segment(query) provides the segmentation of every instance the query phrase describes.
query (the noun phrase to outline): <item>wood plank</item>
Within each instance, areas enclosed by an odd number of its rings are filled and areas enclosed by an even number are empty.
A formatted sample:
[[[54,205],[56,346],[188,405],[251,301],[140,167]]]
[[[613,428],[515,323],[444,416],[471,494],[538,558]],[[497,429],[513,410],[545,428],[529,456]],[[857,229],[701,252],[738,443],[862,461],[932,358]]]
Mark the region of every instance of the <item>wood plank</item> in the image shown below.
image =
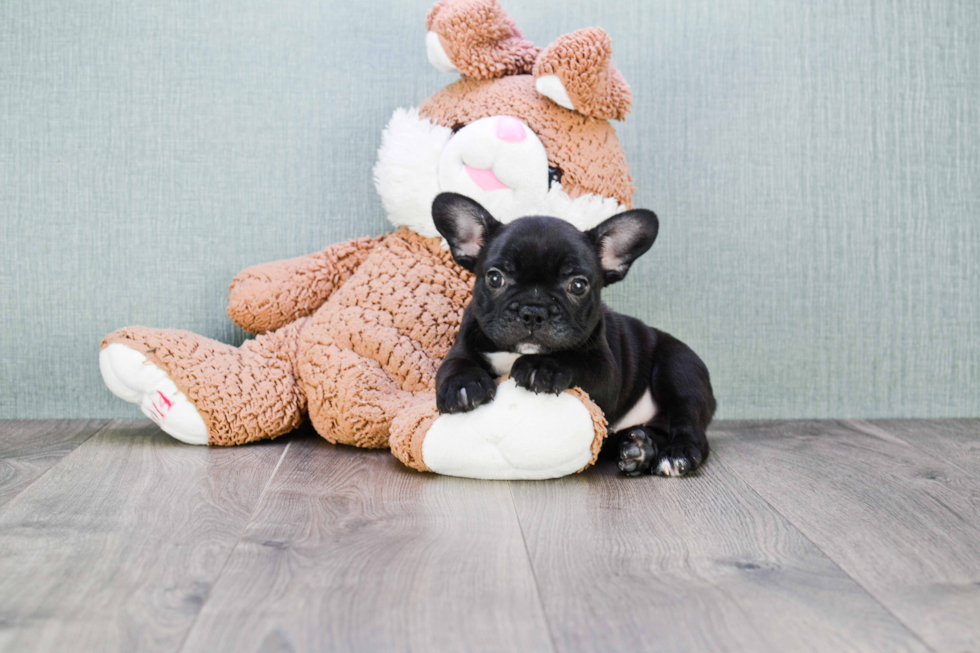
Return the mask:
[[[506,651],[549,651],[551,646],[507,484],[421,474],[403,467],[386,451],[357,450],[312,439],[294,442],[190,634],[183,651]]]
[[[111,423],[7,504],[0,515],[0,651],[111,651],[176,650],[242,531],[286,446],[283,442],[228,449],[187,446],[172,439],[147,420]]]
[[[940,651],[980,650],[980,483],[977,478],[922,452],[895,437],[866,432],[844,422],[806,421],[798,422],[756,422],[719,424],[713,431],[716,452],[720,458],[822,550],[933,648]]]
[[[938,458],[980,478],[980,419],[941,419],[919,420],[902,419],[904,420],[848,420],[854,428],[874,434],[889,434],[898,438],[925,453]]]
[[[712,458],[699,474],[679,480],[647,476],[630,480],[617,475],[615,467],[605,462],[587,473],[552,483],[513,483],[515,501],[556,647],[560,651],[830,651],[919,651],[928,650],[907,629],[720,462]]]
[[[0,420],[0,508],[106,424],[109,420]]]

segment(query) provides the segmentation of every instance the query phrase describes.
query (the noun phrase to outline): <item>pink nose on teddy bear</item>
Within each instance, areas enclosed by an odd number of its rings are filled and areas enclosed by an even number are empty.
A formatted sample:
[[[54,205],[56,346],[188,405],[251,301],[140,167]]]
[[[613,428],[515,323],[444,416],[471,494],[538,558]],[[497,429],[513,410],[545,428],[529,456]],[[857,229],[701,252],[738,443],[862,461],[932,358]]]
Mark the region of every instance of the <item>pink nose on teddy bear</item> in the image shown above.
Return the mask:
[[[498,118],[496,128],[496,136],[501,140],[511,143],[515,143],[520,142],[526,139],[526,135],[523,124],[515,118],[508,116],[502,116]]]

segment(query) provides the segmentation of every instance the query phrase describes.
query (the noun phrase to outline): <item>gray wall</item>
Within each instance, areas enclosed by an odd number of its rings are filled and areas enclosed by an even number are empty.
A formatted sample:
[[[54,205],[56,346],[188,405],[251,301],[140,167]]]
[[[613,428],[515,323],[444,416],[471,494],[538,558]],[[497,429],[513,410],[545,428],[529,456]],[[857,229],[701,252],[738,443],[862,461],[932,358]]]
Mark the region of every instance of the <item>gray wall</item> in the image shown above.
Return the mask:
[[[619,130],[638,188],[637,203],[661,214],[661,238],[624,283],[610,290],[611,303],[680,336],[701,353],[711,370],[723,417],[980,416],[980,2],[962,1],[637,0],[621,2],[503,0],[528,36],[541,45],[582,26],[601,25],[613,36],[617,63],[634,89],[635,109]],[[394,107],[416,103],[450,81],[427,66],[422,43],[427,2],[345,2],[294,0],[237,0],[233,2],[3,0],[0,7],[0,417],[135,416],[138,412],[103,389],[96,365],[100,336],[124,324],[179,327],[236,343],[244,337],[224,316],[227,282],[243,266],[313,251],[336,241],[387,229],[369,174],[382,128]]]

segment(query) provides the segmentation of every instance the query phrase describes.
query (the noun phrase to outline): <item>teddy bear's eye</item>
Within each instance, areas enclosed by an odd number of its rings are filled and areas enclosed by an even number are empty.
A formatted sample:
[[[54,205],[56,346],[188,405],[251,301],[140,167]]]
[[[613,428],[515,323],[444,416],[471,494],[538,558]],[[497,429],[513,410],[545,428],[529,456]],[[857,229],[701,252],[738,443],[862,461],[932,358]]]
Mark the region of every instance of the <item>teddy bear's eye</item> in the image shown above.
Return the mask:
[[[563,175],[561,168],[556,166],[557,167],[549,167],[549,188],[555,183],[560,183]]]
[[[456,133],[466,126],[464,123],[456,122],[452,127],[452,133],[455,134]]]

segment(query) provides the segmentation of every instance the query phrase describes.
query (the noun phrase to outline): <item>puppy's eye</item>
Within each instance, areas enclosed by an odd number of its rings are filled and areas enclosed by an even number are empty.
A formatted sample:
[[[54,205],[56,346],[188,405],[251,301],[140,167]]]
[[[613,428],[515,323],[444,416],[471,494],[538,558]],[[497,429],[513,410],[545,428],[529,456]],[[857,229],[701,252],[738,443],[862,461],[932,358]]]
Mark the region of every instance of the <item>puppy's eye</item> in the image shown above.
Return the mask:
[[[504,284],[504,277],[497,269],[492,269],[486,273],[486,281],[488,286],[495,289],[502,287]]]
[[[560,183],[563,176],[563,172],[560,167],[549,167],[549,176],[548,180],[549,188],[555,183]]]
[[[589,284],[587,280],[583,278],[575,278],[568,283],[568,292],[574,295],[580,296],[585,294],[589,288]]]

